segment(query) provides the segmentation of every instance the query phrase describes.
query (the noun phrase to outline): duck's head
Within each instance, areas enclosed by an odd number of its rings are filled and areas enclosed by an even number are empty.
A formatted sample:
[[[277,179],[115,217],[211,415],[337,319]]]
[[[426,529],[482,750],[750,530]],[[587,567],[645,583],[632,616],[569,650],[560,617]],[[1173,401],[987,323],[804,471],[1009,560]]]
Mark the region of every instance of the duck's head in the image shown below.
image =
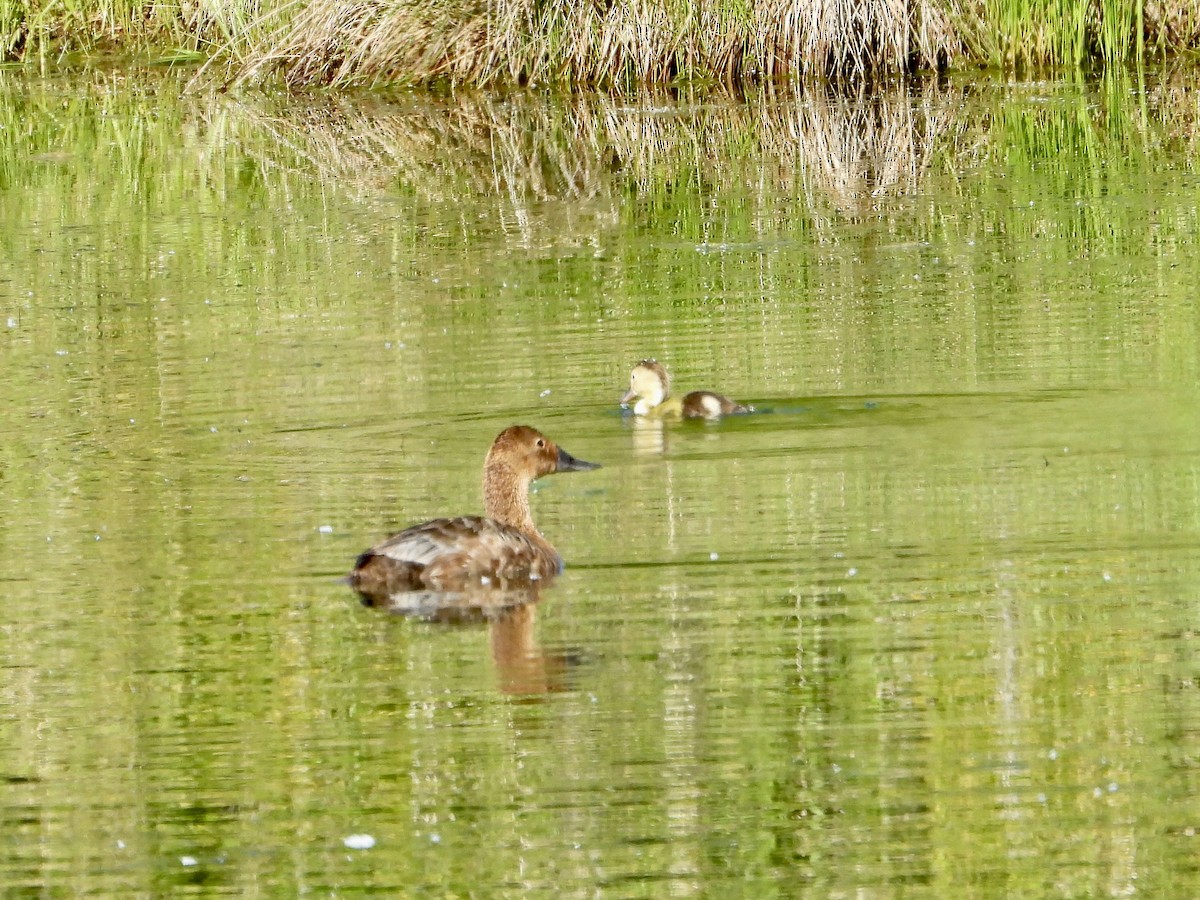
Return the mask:
[[[519,480],[527,484],[543,476],[557,472],[590,470],[600,468],[600,464],[583,461],[574,457],[534,428],[522,425],[515,425],[505,429],[494,440],[488,452],[485,466],[487,470],[502,468],[508,469],[516,475]]]
[[[630,388],[621,401],[622,405],[626,405],[631,401],[637,399],[633,412],[639,415],[644,415],[651,409],[661,404],[667,397],[669,390],[669,377],[665,368],[654,359],[645,359],[636,364],[630,373]]]

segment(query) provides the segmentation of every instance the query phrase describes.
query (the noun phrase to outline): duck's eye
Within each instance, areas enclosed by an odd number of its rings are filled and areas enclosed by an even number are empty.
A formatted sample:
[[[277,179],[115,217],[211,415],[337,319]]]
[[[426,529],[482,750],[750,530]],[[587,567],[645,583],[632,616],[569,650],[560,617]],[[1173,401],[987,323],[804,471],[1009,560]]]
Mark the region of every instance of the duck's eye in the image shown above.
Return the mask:
[[[544,447],[545,443],[544,439],[539,438],[536,442],[536,446],[540,448]]]

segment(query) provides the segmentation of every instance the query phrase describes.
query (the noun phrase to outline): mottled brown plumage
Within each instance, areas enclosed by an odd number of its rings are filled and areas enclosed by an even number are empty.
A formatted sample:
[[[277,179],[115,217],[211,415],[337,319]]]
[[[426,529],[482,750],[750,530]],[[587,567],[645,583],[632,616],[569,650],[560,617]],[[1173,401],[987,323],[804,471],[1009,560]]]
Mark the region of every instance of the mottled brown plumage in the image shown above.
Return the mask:
[[[504,591],[544,583],[562,571],[563,559],[533,524],[528,501],[528,487],[537,478],[556,472],[594,469],[600,466],[573,458],[538,431],[527,426],[512,426],[496,437],[485,459],[483,482],[486,515],[437,519],[409,527],[361,554],[348,580],[369,605],[388,605],[388,599],[404,591],[460,592],[489,586]]]
[[[717,393],[706,391],[693,391],[678,399],[669,396],[670,379],[665,367],[652,358],[640,361],[632,370],[630,377],[630,390],[620,399],[623,405],[635,400],[634,413],[640,416],[703,418],[711,419],[734,413],[752,412],[752,407],[748,407]]]

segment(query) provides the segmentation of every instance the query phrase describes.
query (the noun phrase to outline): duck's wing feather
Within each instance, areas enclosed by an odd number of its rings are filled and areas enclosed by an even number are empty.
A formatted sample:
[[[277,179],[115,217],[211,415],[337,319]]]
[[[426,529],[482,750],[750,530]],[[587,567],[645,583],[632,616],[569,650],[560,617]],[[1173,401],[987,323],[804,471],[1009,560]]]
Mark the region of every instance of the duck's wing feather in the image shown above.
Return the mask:
[[[510,532],[518,538],[525,538],[518,532],[485,517],[468,517],[441,518],[414,525],[391,535],[369,550],[367,554],[386,557],[392,560],[426,566],[448,553],[452,553],[471,545],[490,544],[505,532]]]
[[[561,571],[562,559],[545,541],[539,541],[514,528],[484,517],[458,517],[432,520],[406,529],[389,537],[360,556],[350,581],[367,600],[409,590],[458,591],[473,585],[509,586],[514,583],[544,581]]]

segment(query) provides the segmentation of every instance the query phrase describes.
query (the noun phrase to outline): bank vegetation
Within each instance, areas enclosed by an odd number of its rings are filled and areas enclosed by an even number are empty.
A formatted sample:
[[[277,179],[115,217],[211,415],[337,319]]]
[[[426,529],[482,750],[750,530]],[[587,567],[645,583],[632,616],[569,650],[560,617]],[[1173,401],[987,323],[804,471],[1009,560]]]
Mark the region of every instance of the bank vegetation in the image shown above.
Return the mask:
[[[1093,68],[1138,62],[1149,56],[1186,53],[1200,45],[1200,0],[703,0],[179,0],[0,0],[0,60],[48,65],[110,53],[139,56],[160,62],[203,61],[208,72],[233,83],[280,80],[292,86],[405,84],[550,85],[622,90],[649,85],[707,82],[738,86],[794,75],[857,79],[950,68],[985,67],[1016,73],[1067,68]]]

